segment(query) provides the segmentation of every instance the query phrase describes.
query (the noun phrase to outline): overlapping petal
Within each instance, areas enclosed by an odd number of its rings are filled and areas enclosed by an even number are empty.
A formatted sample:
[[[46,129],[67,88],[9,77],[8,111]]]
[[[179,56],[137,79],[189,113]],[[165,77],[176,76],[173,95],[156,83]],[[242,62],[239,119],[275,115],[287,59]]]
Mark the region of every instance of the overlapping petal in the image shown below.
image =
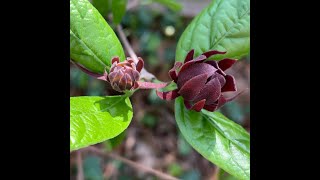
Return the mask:
[[[217,54],[224,54],[227,52],[216,51],[218,50],[213,50],[206,52],[199,56],[195,58],[193,57],[194,53],[193,48],[187,55],[183,63],[179,62],[176,63],[173,68],[169,71],[169,75],[173,81],[177,83],[177,89],[172,91],[166,92],[161,92],[157,91],[157,95],[162,99],[166,100],[170,100],[174,99],[179,96],[182,96],[184,99],[184,103],[187,109],[197,111],[201,111],[201,109],[205,109],[209,111],[215,111],[226,103],[234,99],[237,95],[232,98],[227,99],[223,96],[222,92],[233,91],[237,91],[236,87],[236,83],[234,77],[225,73],[224,71],[231,67],[237,60],[227,58],[219,61],[208,60],[207,58]]]

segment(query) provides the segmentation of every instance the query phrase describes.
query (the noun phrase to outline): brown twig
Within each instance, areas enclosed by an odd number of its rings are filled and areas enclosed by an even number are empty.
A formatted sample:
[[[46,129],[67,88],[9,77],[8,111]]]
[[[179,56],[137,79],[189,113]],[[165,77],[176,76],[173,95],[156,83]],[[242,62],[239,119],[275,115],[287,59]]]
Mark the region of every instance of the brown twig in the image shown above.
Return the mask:
[[[88,147],[83,150],[88,150],[97,154],[104,157],[111,158],[121,161],[126,164],[131,166],[132,167],[145,172],[148,173],[152,174],[162,179],[169,180],[180,180],[170,175],[166,174],[162,172],[143,165],[130,160],[122,157],[116,154],[112,153],[107,153],[95,147],[91,146]]]
[[[128,1],[126,9],[129,10],[130,10],[140,5],[138,4],[140,3],[139,0],[130,0],[132,1]]]
[[[83,164],[82,162],[81,151],[77,151],[76,154],[77,152],[76,156],[77,154],[77,180],[84,180]]]
[[[211,180],[219,180],[220,179],[219,175],[220,171],[220,169],[217,165],[214,172],[214,173]]]
[[[133,50],[127,39],[126,35],[124,33],[121,25],[118,25],[117,28],[116,28],[120,38],[126,50],[133,59],[136,64],[138,62],[138,58],[134,51]],[[146,80],[151,81],[156,78],[155,77],[155,76],[143,68],[141,72],[141,76],[140,77]]]

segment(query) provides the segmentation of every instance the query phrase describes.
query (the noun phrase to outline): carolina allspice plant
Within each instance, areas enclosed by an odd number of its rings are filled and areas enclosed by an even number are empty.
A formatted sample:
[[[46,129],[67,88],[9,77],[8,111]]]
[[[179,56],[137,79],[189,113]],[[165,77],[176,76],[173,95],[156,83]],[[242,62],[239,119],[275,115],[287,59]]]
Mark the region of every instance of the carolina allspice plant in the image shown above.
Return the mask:
[[[130,56],[124,62],[120,62],[119,57],[113,57],[111,61],[112,65],[109,73],[105,70],[104,74],[102,75],[92,72],[81,65],[75,63],[82,71],[100,80],[108,82],[114,90],[119,92],[132,91],[139,88],[146,89],[157,89],[157,96],[164,100],[172,100],[179,96],[184,97],[184,103],[187,109],[199,112],[203,108],[212,112],[223,106],[226,103],[236,98],[241,93],[239,93],[231,98],[225,98],[222,94],[223,92],[232,91],[237,91],[234,77],[231,75],[227,75],[224,71],[231,67],[236,61],[236,60],[228,58],[223,59],[217,62],[215,61],[205,61],[211,56],[218,54],[224,54],[227,52],[224,52],[213,50],[206,52],[194,59],[194,48],[187,55],[183,63],[181,62],[176,62],[173,68],[168,73],[172,80],[177,83],[178,89],[172,91],[164,92],[158,91],[158,89],[166,87],[169,83],[139,82],[140,78],[140,72],[144,66],[144,62],[142,58],[138,56],[138,62],[136,65]]]
[[[112,0],[112,9],[108,8],[107,1],[92,1],[93,5],[87,0],[70,0],[70,59],[77,67],[87,74],[105,82],[122,95],[106,96],[84,96],[70,97],[70,151],[74,151],[82,148],[109,140],[116,137],[126,130],[129,126],[134,114],[130,98],[133,93],[140,89],[155,89],[158,97],[164,100],[175,100],[174,113],[177,127],[186,141],[205,158],[225,171],[239,179],[250,180],[250,135],[245,129],[216,110],[240,95],[243,91],[237,93],[236,80],[232,75],[226,73],[227,69],[232,68],[236,61],[249,54],[250,44],[250,0],[214,0],[197,15],[193,18],[180,37],[176,49],[175,64],[168,74],[172,80],[171,82],[160,82],[156,79],[147,79],[144,73],[144,60],[140,57],[136,58],[126,57],[122,45],[117,36],[104,17],[111,13],[113,18],[113,25],[120,27],[121,20],[126,12],[126,1]],[[121,29],[117,28],[124,45],[128,44],[125,35],[121,36]],[[225,92],[235,92],[234,96],[230,98],[225,97]],[[169,91],[165,90],[170,85],[176,85],[176,89]],[[160,1],[165,6],[167,1]],[[170,6],[176,2],[170,1]]]

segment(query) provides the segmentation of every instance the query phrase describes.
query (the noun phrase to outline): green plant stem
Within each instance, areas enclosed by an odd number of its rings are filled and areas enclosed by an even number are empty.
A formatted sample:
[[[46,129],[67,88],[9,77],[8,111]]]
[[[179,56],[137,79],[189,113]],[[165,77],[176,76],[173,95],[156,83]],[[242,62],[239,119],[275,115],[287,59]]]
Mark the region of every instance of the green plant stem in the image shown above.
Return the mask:
[[[123,96],[127,97],[131,97],[137,89],[131,91],[129,90],[125,91],[125,95]]]

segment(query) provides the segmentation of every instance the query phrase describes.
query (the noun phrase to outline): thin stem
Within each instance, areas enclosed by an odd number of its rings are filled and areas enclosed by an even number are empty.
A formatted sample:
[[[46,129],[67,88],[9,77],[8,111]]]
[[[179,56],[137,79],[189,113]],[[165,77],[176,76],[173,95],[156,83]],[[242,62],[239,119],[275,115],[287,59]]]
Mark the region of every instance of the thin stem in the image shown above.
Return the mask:
[[[77,180],[84,180],[83,166],[81,154],[81,151],[77,151],[77,171],[78,169],[77,174]]]
[[[127,8],[125,9],[130,10],[137,7],[139,4],[140,3],[139,0],[132,0],[128,2],[127,7]]]
[[[129,54],[133,59],[136,64],[138,62],[138,58],[137,56],[133,50],[127,39],[125,34],[124,33],[121,25],[118,25],[117,28],[116,28],[121,40],[123,43],[125,48]]]
[[[129,54],[131,58],[133,58],[134,61],[137,65],[138,61],[138,58],[133,49],[129,43],[126,36],[123,31],[122,26],[119,24],[116,29],[123,44],[126,50]],[[145,78],[143,79],[151,81],[155,79],[155,76],[147,71],[143,68],[140,74],[141,78]]]
[[[220,176],[219,172],[220,174],[220,169],[217,165],[216,168],[214,172],[214,174],[212,178],[212,180],[219,180],[220,179],[219,174]]]
[[[91,146],[86,148],[85,149],[95,153],[102,156],[115,159],[121,161],[126,164],[132,167],[145,172],[148,173],[152,174],[162,179],[171,180],[178,180],[178,179],[170,175],[166,174],[162,172],[143,165],[130,160],[122,157],[116,154],[112,153],[107,153],[95,147]]]

